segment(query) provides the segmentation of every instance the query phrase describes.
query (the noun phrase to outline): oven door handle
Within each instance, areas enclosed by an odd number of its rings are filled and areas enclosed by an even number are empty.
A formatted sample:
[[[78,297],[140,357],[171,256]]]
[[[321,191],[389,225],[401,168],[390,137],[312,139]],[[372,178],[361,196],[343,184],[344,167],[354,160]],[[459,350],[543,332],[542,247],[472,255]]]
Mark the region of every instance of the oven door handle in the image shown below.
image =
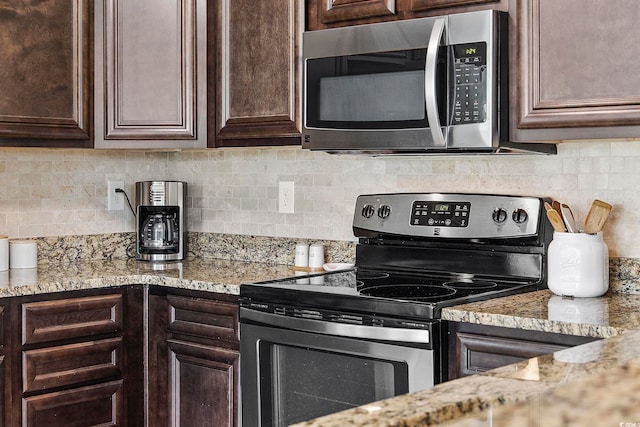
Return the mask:
[[[240,322],[247,320],[261,324],[264,326],[271,326],[301,331],[310,332],[343,337],[369,339],[383,341],[427,344],[431,342],[431,335],[430,330],[426,329],[383,327],[349,324],[317,320],[295,317],[286,316],[249,309],[250,308],[240,307]]]

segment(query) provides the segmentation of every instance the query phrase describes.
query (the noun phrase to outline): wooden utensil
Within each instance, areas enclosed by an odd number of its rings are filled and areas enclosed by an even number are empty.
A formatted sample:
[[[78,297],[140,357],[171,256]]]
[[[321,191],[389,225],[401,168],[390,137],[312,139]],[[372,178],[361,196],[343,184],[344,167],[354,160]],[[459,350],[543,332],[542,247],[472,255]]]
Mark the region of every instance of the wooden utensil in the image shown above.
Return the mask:
[[[588,213],[585,221],[585,225],[584,229],[585,233],[593,234],[598,232],[602,230],[612,208],[613,207],[609,204],[600,200],[594,200]]]
[[[547,202],[545,202],[544,205],[549,220],[555,231],[560,232],[566,232],[565,225],[559,213]]]

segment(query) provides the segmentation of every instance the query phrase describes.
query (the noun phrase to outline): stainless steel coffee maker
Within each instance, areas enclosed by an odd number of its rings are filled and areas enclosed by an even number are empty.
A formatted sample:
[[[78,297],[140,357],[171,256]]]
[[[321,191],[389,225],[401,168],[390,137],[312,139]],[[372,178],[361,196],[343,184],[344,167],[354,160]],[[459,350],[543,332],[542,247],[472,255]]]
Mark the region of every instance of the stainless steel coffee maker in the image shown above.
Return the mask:
[[[137,222],[136,245],[136,259],[155,262],[160,261],[176,261],[184,259],[185,253],[185,218],[186,214],[185,209],[187,183],[177,181],[144,181],[135,183],[135,193],[136,214]]]

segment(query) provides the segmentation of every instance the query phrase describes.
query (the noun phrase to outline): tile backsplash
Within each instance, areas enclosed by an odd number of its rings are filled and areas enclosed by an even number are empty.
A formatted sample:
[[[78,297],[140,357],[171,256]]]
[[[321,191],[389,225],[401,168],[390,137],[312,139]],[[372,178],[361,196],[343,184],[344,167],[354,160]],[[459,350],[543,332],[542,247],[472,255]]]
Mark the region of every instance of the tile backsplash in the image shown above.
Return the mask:
[[[603,233],[612,257],[640,258],[640,245],[636,242],[640,231],[640,200],[637,196],[640,183],[640,143],[631,141],[616,142],[577,142],[559,144],[557,156],[519,155],[510,156],[410,157],[373,157],[353,155],[334,155],[305,151],[297,147],[167,151],[0,148],[0,232],[13,238],[130,232],[134,230],[134,219],[128,207],[123,211],[106,211],[107,180],[123,180],[129,198],[133,204],[135,181],[159,179],[182,180],[188,183],[188,230],[197,232],[352,241],[351,221],[356,195],[383,192],[478,192],[543,196],[557,198],[571,205],[579,219],[583,220],[593,199],[597,197],[615,206]],[[295,214],[278,214],[278,181],[293,181],[295,185]]]

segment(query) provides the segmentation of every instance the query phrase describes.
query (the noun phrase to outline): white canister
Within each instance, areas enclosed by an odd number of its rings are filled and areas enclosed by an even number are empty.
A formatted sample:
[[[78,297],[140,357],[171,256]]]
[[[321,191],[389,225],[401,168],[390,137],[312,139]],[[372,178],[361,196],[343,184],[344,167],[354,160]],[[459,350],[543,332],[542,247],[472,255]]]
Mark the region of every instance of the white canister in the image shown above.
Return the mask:
[[[298,244],[295,246],[294,259],[294,266],[299,267],[308,267],[309,259],[309,244]]]
[[[0,235],[0,271],[5,271],[9,269],[9,241],[8,236]]]
[[[10,248],[9,249],[10,269],[18,269],[37,268],[37,242],[34,240],[11,240],[9,243]]]
[[[609,263],[608,248],[603,239],[602,232],[595,234],[554,232],[553,239],[549,246],[548,253],[548,287],[554,294],[562,296],[585,297],[597,297],[606,293],[609,287]]]
[[[310,269],[322,269],[324,262],[324,246],[321,244],[312,244],[309,248],[309,263],[308,265]]]

